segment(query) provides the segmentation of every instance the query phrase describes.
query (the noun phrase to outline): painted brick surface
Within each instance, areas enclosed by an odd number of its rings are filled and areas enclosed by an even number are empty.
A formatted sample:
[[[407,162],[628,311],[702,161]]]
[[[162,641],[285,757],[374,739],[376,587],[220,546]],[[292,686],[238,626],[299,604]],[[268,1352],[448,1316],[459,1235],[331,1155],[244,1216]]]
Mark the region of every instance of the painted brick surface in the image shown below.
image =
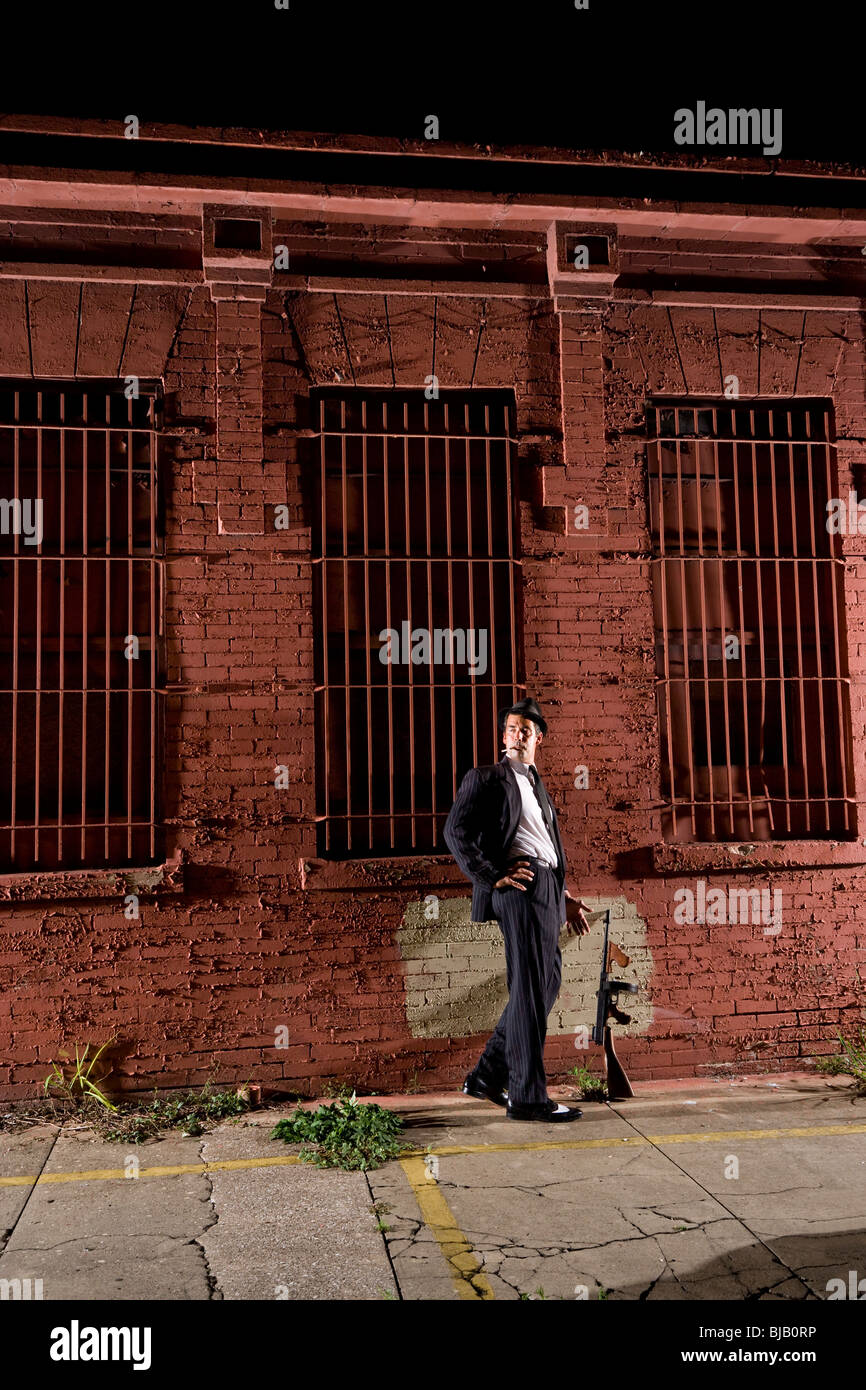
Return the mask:
[[[451,898],[440,901],[410,903],[397,934],[405,971],[407,1020],[413,1037],[459,1037],[492,1032],[508,999],[503,938],[498,922],[476,923],[470,921],[471,898]],[[548,1037],[569,1036],[577,1047],[578,1029],[590,1029],[595,1025],[597,993],[603,948],[603,923],[595,922],[587,936],[578,939],[563,932],[559,941],[562,954],[562,983],[560,995],[548,1019]],[[585,894],[584,900],[593,913],[611,908],[611,938],[631,957],[628,978],[638,984],[643,996],[621,1002],[633,1021],[616,1029],[624,1037],[647,1031],[652,1011],[645,994],[652,972],[644,924],[625,899],[600,900]]]
[[[558,807],[573,891],[623,912],[613,922],[641,989],[620,1053],[634,1079],[787,1068],[836,1049],[836,1028],[860,1019],[866,938],[861,912],[866,868],[821,860],[750,873],[725,846],[708,849],[705,868],[721,887],[772,886],[783,893],[783,930],[769,937],[759,922],[721,927],[677,924],[673,893],[700,875],[652,873],[649,856],[660,840],[659,769],[642,425],[645,396],[654,393],[722,395],[726,376],[737,375],[741,393],[831,395],[836,410],[842,495],[852,483],[866,433],[863,316],[819,310],[673,306],[613,301],[556,310],[543,284],[526,296],[452,295],[316,292],[275,284],[263,301],[213,300],[206,285],[162,286],[0,279],[0,374],[19,378],[156,376],[164,381],[168,680],[164,761],[167,841],[185,859],[182,891],[142,892],[140,920],[126,920],[121,895],[70,899],[59,874],[39,900],[4,901],[0,910],[0,1099],[31,1096],[62,1045],[115,1035],[118,1085],[128,1090],[253,1079],[310,1095],[333,1075],[374,1090],[459,1084],[504,1004],[504,957],[496,924],[469,924],[466,886],[443,865],[431,866],[429,893],[443,892],[439,922],[423,919],[424,889],[405,885],[400,861],[371,865],[362,884],[340,869],[320,888],[316,871],[309,487],[302,448],[312,385],[420,386],[434,372],[442,385],[515,390],[522,499],[526,681],[551,720],[541,770]],[[592,1021],[597,933],[583,942],[565,941],[563,991],[552,1016],[546,1060],[551,1081],[585,1058],[574,1050],[575,1029]],[[845,590],[858,802],[863,800],[866,537],[847,536]],[[723,252],[684,237],[660,252],[657,239],[633,237],[620,243],[624,265],[687,271],[741,274]],[[388,258],[408,264],[421,255],[439,267],[478,249],[476,232],[421,238],[421,228],[388,227]],[[534,259],[535,232],[488,234],[484,252]],[[355,239],[337,224],[307,226],[307,243],[344,258]],[[174,217],[162,228],[173,256],[189,257],[191,232]],[[163,223],[141,216],[126,238],[142,254]],[[763,247],[752,272],[792,268],[785,249]],[[289,789],[275,789],[275,766],[289,767]],[[589,527],[573,528],[576,505],[588,507]],[[275,528],[274,508],[288,506],[288,528]],[[588,768],[589,787],[574,787],[576,765]],[[275,242],[294,224],[276,223]]]

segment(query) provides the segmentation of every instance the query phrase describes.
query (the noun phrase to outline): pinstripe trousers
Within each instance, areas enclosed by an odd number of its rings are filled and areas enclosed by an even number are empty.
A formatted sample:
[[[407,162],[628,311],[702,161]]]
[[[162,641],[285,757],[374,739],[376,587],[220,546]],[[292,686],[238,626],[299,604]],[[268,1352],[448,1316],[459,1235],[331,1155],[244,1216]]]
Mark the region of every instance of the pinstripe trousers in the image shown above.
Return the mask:
[[[533,1104],[548,1100],[543,1054],[547,1030],[547,1018],[557,998],[561,986],[560,913],[560,885],[558,875],[536,859],[529,860],[534,877],[523,892],[516,888],[494,889],[492,896],[493,908],[504,937],[509,999],[477,1066],[477,1073],[492,1083],[507,1086],[509,1099],[518,1104]]]

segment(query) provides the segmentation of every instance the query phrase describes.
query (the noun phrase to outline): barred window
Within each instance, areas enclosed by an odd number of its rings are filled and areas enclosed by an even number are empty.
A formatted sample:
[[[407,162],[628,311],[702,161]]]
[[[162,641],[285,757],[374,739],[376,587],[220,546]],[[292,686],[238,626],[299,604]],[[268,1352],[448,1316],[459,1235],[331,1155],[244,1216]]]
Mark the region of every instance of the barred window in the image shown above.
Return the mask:
[[[432,401],[421,390],[368,392],[321,388],[313,397],[318,430],[317,501],[313,534],[318,854],[337,859],[368,855],[444,853],[441,831],[463,773],[471,766],[498,758],[497,711],[523,695],[519,541],[513,446],[513,398],[507,393],[444,391]]]
[[[828,523],[828,503],[837,493],[832,408],[827,402],[749,403],[679,402],[652,402],[647,408],[649,505],[656,640],[656,677],[661,749],[664,839],[673,841],[780,840],[795,838],[852,838],[856,833],[850,734],[849,686],[845,666],[843,563],[839,542]]]
[[[132,865],[156,861],[162,853],[158,830],[158,770],[161,764],[163,591],[162,532],[157,490],[158,386],[132,380],[128,397],[123,383],[0,382],[0,861],[5,872]]]

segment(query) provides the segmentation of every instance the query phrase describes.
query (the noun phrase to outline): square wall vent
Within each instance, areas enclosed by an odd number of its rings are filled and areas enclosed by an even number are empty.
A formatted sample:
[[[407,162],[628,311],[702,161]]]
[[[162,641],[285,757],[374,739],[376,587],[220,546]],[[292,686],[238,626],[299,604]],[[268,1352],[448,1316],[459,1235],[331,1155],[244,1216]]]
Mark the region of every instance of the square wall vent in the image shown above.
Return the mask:
[[[213,225],[213,244],[215,249],[221,250],[225,249],[239,251],[262,251],[262,224],[260,219],[223,218],[215,218]]]
[[[202,222],[202,259],[206,270],[210,267],[244,268],[270,266],[272,259],[272,217],[270,208],[210,204],[204,206]]]
[[[601,296],[608,293],[618,275],[618,257],[617,230],[615,224],[588,224],[556,221],[548,229],[548,272],[552,295],[569,296]]]

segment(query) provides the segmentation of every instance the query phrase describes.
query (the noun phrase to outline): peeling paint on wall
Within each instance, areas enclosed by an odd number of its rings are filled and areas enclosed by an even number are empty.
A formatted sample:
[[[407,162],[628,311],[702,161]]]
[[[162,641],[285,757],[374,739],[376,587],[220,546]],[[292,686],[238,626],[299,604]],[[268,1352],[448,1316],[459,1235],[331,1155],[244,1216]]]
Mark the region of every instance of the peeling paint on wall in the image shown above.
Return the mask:
[[[633,1081],[806,1066],[838,1050],[838,1030],[862,1026],[866,857],[854,841],[744,846],[663,841],[651,575],[647,548],[645,404],[648,395],[718,398],[734,376],[742,398],[831,397],[835,414],[840,496],[855,488],[866,428],[864,320],[859,305],[864,271],[845,231],[816,245],[810,209],[718,213],[608,206],[603,221],[616,225],[621,286],[615,296],[552,292],[544,265],[550,213],[526,204],[524,228],[498,226],[514,196],[455,191],[420,212],[388,190],[309,194],[245,209],[293,252],[291,276],[219,285],[202,264],[203,233],[223,195],[192,174],[177,205],[143,183],[91,192],[53,168],[44,183],[9,188],[3,224],[6,278],[0,281],[0,375],[18,380],[161,377],[164,397],[166,730],[162,755],[167,866],[97,869],[0,879],[0,1099],[28,1099],[41,1089],[54,1047],[121,1033],[117,1086],[126,1091],[252,1079],[311,1094],[325,1076],[344,1076],[379,1091],[403,1086],[416,1070],[428,1088],[451,1083],[470,1059],[470,1040],[493,1029],[507,998],[503,937],[496,922],[471,923],[469,896],[442,898],[435,923],[407,895],[468,890],[431,856],[318,862],[309,441],[309,389],[349,381],[362,388],[420,388],[434,370],[442,388],[514,390],[520,483],[521,611],[527,687],[555,717],[542,772],[558,809],[570,874],[594,906],[614,906],[614,936],[633,960],[623,975],[639,984],[624,1058]],[[866,556],[861,535],[842,537],[856,804],[866,804]],[[712,872],[719,887],[765,884],[783,893],[783,932],[769,938],[757,924],[678,923],[676,892]],[[562,937],[563,976],[548,1058],[564,1075],[577,1059],[574,1031],[593,1022],[601,943],[600,923],[587,938]],[[274,796],[274,763],[291,764],[291,784]],[[123,894],[142,894],[136,924],[124,916]],[[288,528],[275,528],[275,507],[286,508]]]

